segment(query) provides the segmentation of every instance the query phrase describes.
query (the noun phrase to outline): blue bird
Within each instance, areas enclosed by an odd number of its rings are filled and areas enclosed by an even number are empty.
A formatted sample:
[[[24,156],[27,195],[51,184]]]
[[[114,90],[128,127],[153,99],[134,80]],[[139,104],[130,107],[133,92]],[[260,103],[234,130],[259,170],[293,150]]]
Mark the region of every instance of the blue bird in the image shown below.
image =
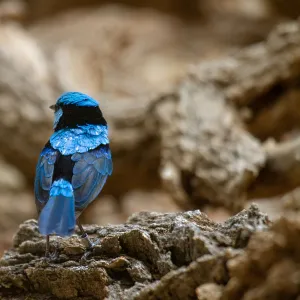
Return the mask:
[[[108,176],[112,174],[113,164],[109,144],[107,123],[96,101],[87,95],[77,92],[66,92],[59,97],[55,105],[50,106],[54,111],[53,133],[40,154],[36,169],[36,174],[34,188],[37,208],[39,215],[38,225],[40,233],[46,236],[46,256],[49,256],[49,249],[50,235],[69,236],[74,232],[77,219],[82,212],[97,196],[103,188]],[[94,246],[78,221],[77,222],[83,237],[87,240],[89,247]]]

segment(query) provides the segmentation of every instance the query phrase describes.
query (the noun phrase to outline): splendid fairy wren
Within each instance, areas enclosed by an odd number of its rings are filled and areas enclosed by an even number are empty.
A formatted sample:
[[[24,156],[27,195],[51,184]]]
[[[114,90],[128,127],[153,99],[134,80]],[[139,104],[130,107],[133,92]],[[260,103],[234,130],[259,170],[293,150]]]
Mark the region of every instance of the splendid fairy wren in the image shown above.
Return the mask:
[[[97,102],[87,95],[77,92],[67,92],[60,96],[55,104],[50,107],[54,112],[53,133],[40,154],[36,169],[35,185],[34,190],[39,217],[38,224],[40,233],[46,236],[46,256],[49,256],[49,236],[53,234],[61,236],[69,236],[74,232],[77,219],[84,209],[98,196],[113,168],[108,136],[108,127]],[[90,247],[93,245],[81,226],[77,221],[83,237],[87,239]]]

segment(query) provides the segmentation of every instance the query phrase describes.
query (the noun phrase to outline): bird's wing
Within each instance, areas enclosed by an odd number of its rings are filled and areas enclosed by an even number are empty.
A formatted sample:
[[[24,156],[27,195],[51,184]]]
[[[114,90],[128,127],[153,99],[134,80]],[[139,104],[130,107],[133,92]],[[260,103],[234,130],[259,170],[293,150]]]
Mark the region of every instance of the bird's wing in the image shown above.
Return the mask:
[[[51,147],[46,145],[42,151],[39,158],[36,168],[36,173],[34,187],[36,202],[37,207],[39,211],[44,206],[49,198],[49,192],[51,187],[54,170],[54,166],[59,156],[59,152]]]
[[[73,170],[72,185],[74,190],[75,198],[75,207],[77,212],[81,212],[85,207],[95,199],[102,189],[107,179],[108,175],[111,175],[113,167],[112,162],[111,153],[108,145],[101,145],[93,150],[83,153],[76,153],[72,155],[71,159],[75,162]]]

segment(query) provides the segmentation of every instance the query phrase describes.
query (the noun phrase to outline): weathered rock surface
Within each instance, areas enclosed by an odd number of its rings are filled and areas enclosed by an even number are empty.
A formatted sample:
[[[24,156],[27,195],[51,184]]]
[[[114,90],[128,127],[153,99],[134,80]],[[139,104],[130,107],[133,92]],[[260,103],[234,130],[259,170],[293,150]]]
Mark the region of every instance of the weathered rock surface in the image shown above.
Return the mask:
[[[227,207],[233,210],[240,209],[246,196],[247,189],[257,176],[265,161],[266,157],[265,152],[259,142],[244,129],[240,118],[234,107],[227,102],[225,95],[221,88],[210,82],[206,82],[196,74],[191,74],[180,86],[177,93],[164,97],[154,108],[160,129],[161,139],[161,176],[166,187],[175,200],[185,208],[190,206],[198,207],[207,202]]]
[[[67,239],[52,237],[51,250],[56,246],[59,257],[54,261],[46,261],[43,257],[45,246],[45,240],[38,233],[36,221],[30,220],[21,225],[19,230],[14,238],[14,247],[5,253],[0,262],[0,293],[6,299],[24,299],[29,296],[33,299],[71,298],[123,299],[195,299],[197,287],[205,283],[213,282],[217,284],[226,284],[230,278],[226,268],[226,261],[239,253],[247,244],[253,232],[268,229],[269,221],[265,214],[260,213],[254,205],[223,223],[215,223],[211,221],[200,211],[193,211],[182,213],[161,214],[157,213],[141,213],[134,215],[124,225],[104,226],[89,226],[85,229],[95,239],[101,239],[101,243],[96,247],[94,253],[86,260],[80,260],[85,251],[85,244],[76,234]]]
[[[266,147],[252,136],[255,136],[263,140],[271,136],[280,140],[285,132],[299,128],[298,81],[300,74],[300,24],[298,21],[279,25],[264,42],[249,47],[221,60],[201,64],[194,67],[178,87],[171,93],[163,95],[152,107],[156,121],[152,128],[160,127],[161,153],[161,177],[166,187],[176,201],[186,208],[198,207],[206,203],[222,205],[233,210],[242,206],[244,197],[252,198],[277,195],[291,190],[299,185],[299,165],[298,160],[299,140],[295,139],[285,142],[273,143],[273,147]],[[243,118],[247,118],[246,125]]]
[[[148,193],[161,189],[161,178],[171,198],[186,209],[207,207],[214,210],[216,204],[229,213],[242,208],[245,198],[278,197],[279,194],[288,193],[300,185],[299,148],[299,121],[300,31],[299,20],[280,25],[261,43],[236,51],[230,57],[226,54],[229,48],[263,40],[267,30],[258,22],[268,15],[261,0],[248,2],[236,0],[225,1],[222,5],[217,1],[201,1],[201,9],[216,9],[200,26],[159,12],[118,6],[104,6],[79,10],[64,10],[85,1],[81,0],[61,2],[43,2],[33,0],[0,1],[0,144],[0,156],[23,174],[31,191],[37,157],[51,130],[52,115],[48,107],[64,90],[83,90],[98,98],[109,123],[114,161],[114,175],[108,181],[102,195],[109,195],[114,201],[105,201],[110,205],[91,206],[87,212],[92,212],[87,221],[100,219],[104,215],[103,221],[121,222],[133,211],[143,209],[135,203],[152,202],[145,209],[156,210],[165,205],[167,197],[155,197],[155,201],[128,199],[137,190]],[[19,194],[5,193],[0,195],[2,212],[0,229],[10,231],[22,221],[32,216],[35,211],[28,193]],[[0,183],[0,189],[8,189],[5,170]],[[23,22],[28,12],[32,14],[30,23],[23,27]],[[262,143],[271,137],[277,141],[271,147]],[[211,62],[202,61],[225,54],[224,59]],[[187,63],[197,63],[186,77]],[[14,205],[6,205],[8,197]],[[278,205],[281,214],[283,205]],[[51,13],[61,11],[57,16]],[[253,22],[255,14],[257,22]]]
[[[285,299],[299,299],[300,293],[299,283],[300,277],[300,267],[299,263],[300,243],[299,244],[300,228],[299,215],[290,215],[289,218],[284,218],[277,221],[268,231],[257,233],[252,236],[245,252],[241,255],[231,260],[227,264],[229,273],[231,278],[225,288],[222,300],[253,300],[257,299],[264,300],[270,299],[274,300]]]
[[[221,61],[202,64],[194,68],[193,75],[188,75],[181,86],[174,88],[186,72],[188,63],[203,61],[206,57],[220,56],[216,49],[229,50],[225,40],[229,37],[224,28],[223,39],[209,39],[206,30],[190,27],[179,19],[154,12],[134,10],[123,7],[110,6],[80,11],[71,11],[24,27],[5,21],[0,31],[0,83],[1,87],[0,104],[0,142],[7,145],[0,152],[6,161],[17,167],[31,184],[39,151],[50,134],[52,117],[48,107],[64,90],[82,90],[101,100],[101,107],[109,123],[114,160],[114,176],[107,184],[104,190],[118,198],[131,189],[151,189],[160,187],[159,167],[162,162],[164,168],[172,160],[182,160],[177,172],[183,173],[184,188],[178,187],[184,198],[193,200],[197,205],[206,201],[230,207],[241,207],[238,198],[243,199],[248,186],[262,167],[264,160],[264,151],[242,126],[242,121],[231,101],[239,107],[258,102],[261,98],[271,96],[276,84],[292,83],[298,75],[298,40],[299,24],[295,22],[275,31],[267,41],[259,45],[250,47]],[[178,144],[172,153],[166,154],[173,144],[164,126],[152,112],[162,110],[161,95],[170,90],[174,98],[174,106],[163,113],[163,117],[176,123],[176,127],[168,130],[187,136],[185,142],[193,147],[204,146],[211,129],[214,137],[221,128],[220,134],[216,138],[216,146],[226,149],[225,157],[216,162],[216,174],[196,174],[186,163],[190,164],[196,159],[203,157],[202,168],[216,158],[214,154],[208,159],[205,154],[213,144],[191,156],[184,150],[182,159]],[[297,109],[283,112],[282,118],[290,120],[289,128],[296,123]],[[279,118],[274,122],[268,122],[264,136],[275,129],[279,122]],[[248,128],[260,138],[263,134],[255,130],[255,124],[262,123],[254,118]],[[204,182],[206,186],[205,191],[199,194],[197,188],[192,188],[194,179],[197,185]],[[229,160],[236,153],[240,164],[240,168]],[[214,116],[203,114],[204,109],[216,109]],[[225,193],[222,197],[213,192],[214,188]],[[223,174],[229,178],[221,189]],[[196,132],[190,132],[188,126],[200,129]],[[39,6],[37,1],[29,1],[29,5]],[[196,112],[187,123],[191,110]],[[154,121],[157,126],[147,126]],[[237,120],[236,129],[231,128]],[[8,135],[11,140],[6,144]],[[134,166],[134,172],[128,173]],[[178,106],[176,98],[180,99]],[[219,116],[224,113],[224,118]]]

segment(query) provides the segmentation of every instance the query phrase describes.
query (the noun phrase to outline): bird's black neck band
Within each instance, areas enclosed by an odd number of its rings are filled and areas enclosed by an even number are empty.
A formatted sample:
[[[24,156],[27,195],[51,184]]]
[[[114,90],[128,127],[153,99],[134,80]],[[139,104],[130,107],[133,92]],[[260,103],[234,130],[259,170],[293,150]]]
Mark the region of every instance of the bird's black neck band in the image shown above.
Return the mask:
[[[107,125],[107,123],[103,116],[101,111],[98,106],[96,107],[86,107],[80,106],[71,105],[61,108],[63,109],[63,113],[59,120],[59,121],[55,129],[55,131],[66,128],[74,128],[80,125],[92,124],[97,125]]]

